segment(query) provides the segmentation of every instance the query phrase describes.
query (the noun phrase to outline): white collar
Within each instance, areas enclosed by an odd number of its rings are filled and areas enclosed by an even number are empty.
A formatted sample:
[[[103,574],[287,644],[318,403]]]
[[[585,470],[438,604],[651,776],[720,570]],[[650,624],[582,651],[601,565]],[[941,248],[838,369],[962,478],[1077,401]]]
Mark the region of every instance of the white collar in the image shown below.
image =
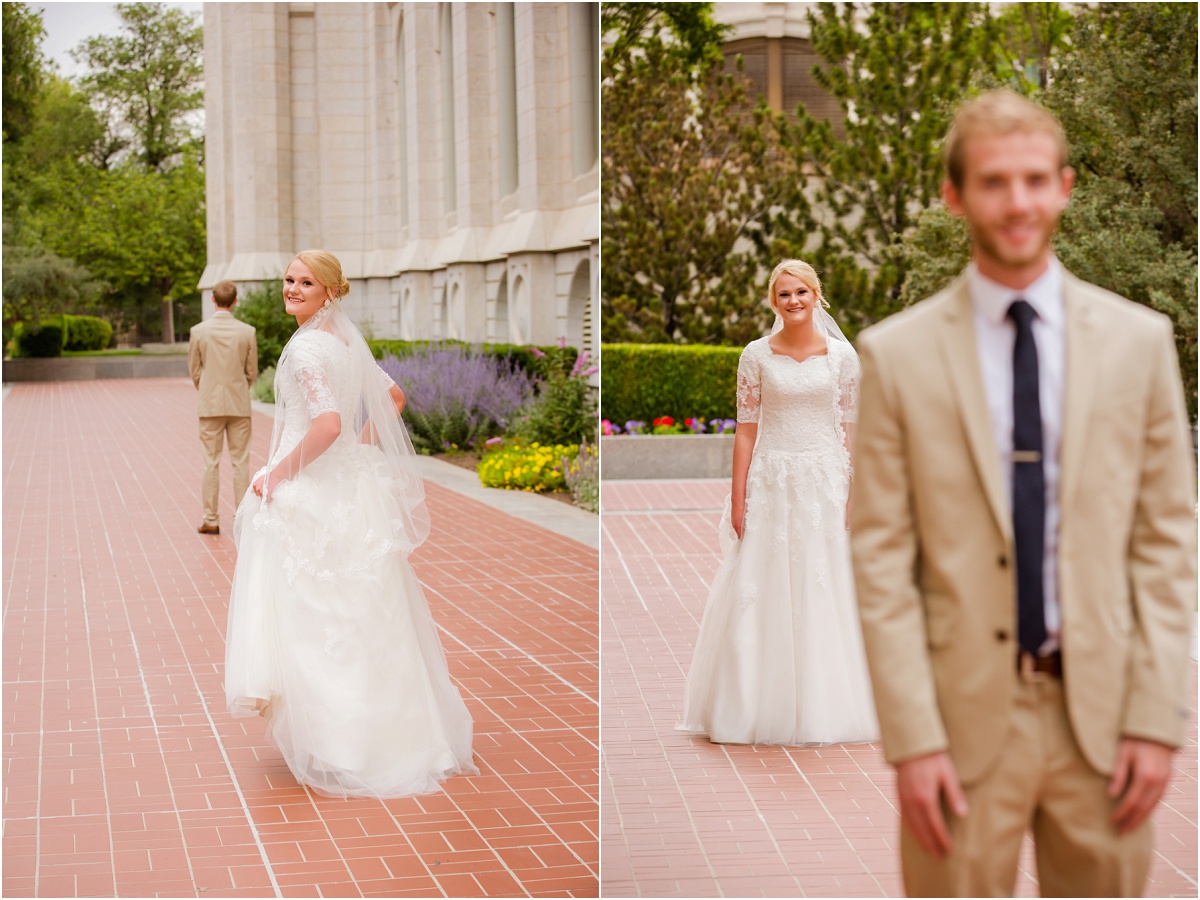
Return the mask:
[[[971,262],[967,270],[967,279],[973,310],[991,323],[997,325],[1005,321],[1009,307],[1015,299],[1020,298],[1029,303],[1042,321],[1049,325],[1058,325],[1063,320],[1063,270],[1058,260],[1051,255],[1047,270],[1026,288],[1019,290],[997,283],[980,273],[975,263]]]

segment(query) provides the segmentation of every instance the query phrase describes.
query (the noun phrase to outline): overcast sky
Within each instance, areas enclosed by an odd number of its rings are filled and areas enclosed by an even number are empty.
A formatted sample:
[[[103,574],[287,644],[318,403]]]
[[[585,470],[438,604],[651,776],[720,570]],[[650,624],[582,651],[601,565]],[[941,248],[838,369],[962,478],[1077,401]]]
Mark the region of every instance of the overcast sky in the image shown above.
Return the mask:
[[[42,46],[44,57],[58,64],[59,72],[65,76],[75,76],[83,73],[83,69],[70,58],[69,51],[76,48],[86,38],[103,34],[115,34],[120,32],[120,22],[114,3],[96,2],[44,2],[30,4],[31,8],[41,10],[46,33]],[[164,5],[178,7],[202,15],[202,2],[173,2]]]

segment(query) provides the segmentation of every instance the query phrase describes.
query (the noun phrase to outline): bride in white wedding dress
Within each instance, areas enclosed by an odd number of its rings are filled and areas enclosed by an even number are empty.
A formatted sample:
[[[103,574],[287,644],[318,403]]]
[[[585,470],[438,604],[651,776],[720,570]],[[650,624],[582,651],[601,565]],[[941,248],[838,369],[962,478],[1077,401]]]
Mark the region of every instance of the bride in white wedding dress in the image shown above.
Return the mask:
[[[722,743],[813,744],[872,741],[879,735],[858,621],[848,544],[847,508],[858,374],[858,357],[824,308],[819,281],[811,265],[787,259],[773,271],[767,292],[777,317],[775,331],[748,344],[739,361],[737,389],[738,426],[735,438],[732,492],[721,522],[723,560],[711,586],[688,676],[681,729]]]
[[[472,720],[448,673],[446,661],[426,599],[406,557],[428,536],[429,522],[408,436],[399,418],[404,393],[378,368],[362,336],[337,301],[349,290],[337,258],[323,251],[304,251],[289,265],[284,280],[284,306],[300,325],[280,356],[275,380],[276,418],[268,465],[256,475],[236,514],[234,534],[238,552],[229,609],[225,678],[227,703],[234,716],[264,715],[270,736],[298,781],[325,796],[389,798],[432,792],[449,775],[478,772],[472,761]]]

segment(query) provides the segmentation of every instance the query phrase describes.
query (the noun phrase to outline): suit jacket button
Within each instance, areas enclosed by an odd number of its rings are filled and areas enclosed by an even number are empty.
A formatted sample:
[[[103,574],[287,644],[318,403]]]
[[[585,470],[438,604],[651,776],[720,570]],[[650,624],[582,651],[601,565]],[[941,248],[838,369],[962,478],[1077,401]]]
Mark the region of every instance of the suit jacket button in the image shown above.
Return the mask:
[[[1004,553],[998,556],[998,564],[1000,568],[1006,568],[1008,563],[1007,557]]]
[[[995,636],[998,642],[1006,642],[1009,638],[1009,634],[1007,630],[999,629],[995,631]]]

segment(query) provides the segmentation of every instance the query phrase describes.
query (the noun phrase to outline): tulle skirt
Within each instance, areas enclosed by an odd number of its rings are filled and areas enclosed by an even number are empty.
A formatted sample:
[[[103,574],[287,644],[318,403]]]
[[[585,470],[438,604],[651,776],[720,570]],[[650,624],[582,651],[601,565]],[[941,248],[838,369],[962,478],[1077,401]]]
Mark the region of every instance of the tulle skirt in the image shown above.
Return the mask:
[[[265,715],[269,735],[298,781],[327,796],[391,798],[433,792],[449,775],[478,772],[471,760],[472,720],[448,673],[445,656],[423,591],[407,559],[409,549],[373,446],[336,446],[278,489],[267,505],[249,490],[240,504],[234,524],[238,555],[230,603],[226,658],[226,700],[234,716]]]
[[[873,741],[879,734],[858,620],[844,517],[848,484],[840,472],[825,472],[792,459],[755,459],[748,480],[744,540],[738,541],[731,525],[728,499],[720,526],[724,559],[710,589],[687,681],[681,730],[709,736],[714,742],[798,745]]]

